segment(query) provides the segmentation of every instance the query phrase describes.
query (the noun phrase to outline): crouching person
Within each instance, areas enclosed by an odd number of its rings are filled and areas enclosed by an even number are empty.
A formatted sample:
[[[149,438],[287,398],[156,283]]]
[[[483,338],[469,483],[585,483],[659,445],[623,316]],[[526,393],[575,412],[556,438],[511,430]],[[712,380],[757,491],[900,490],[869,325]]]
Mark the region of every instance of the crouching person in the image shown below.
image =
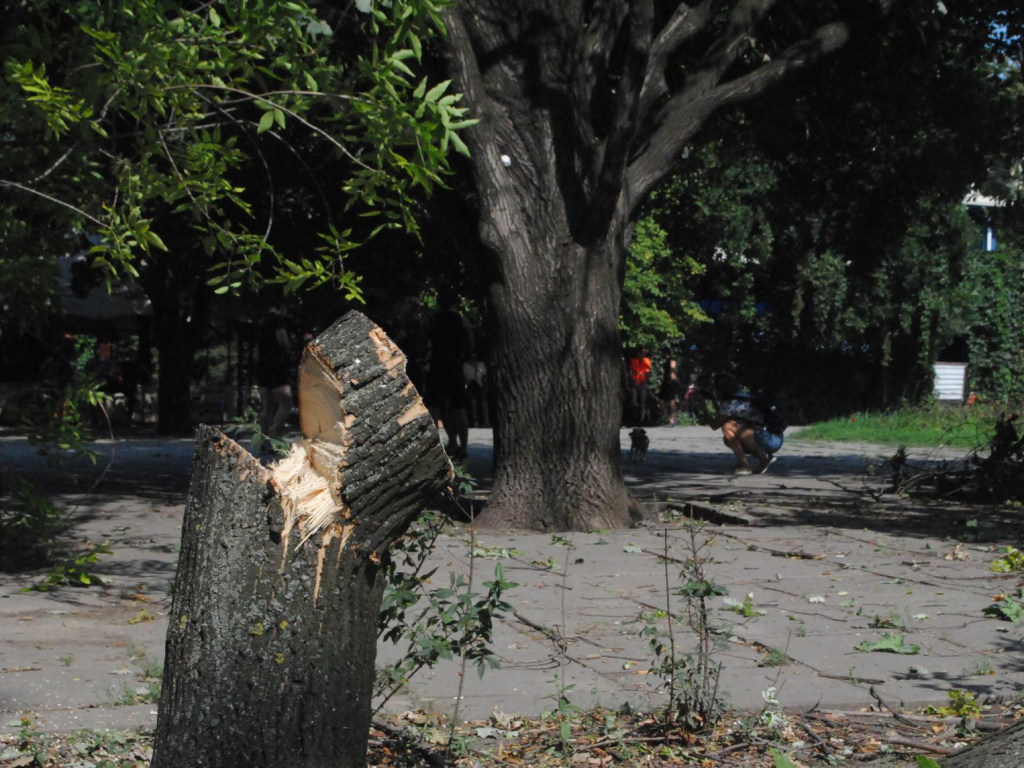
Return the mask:
[[[783,443],[783,433],[786,427],[782,409],[768,393],[762,393],[755,397],[738,387],[733,376],[723,375],[715,381],[715,393],[718,404],[716,413],[709,422],[712,429],[722,429],[724,444],[733,451],[736,458],[735,474],[752,474],[747,456],[756,456],[759,462],[758,473],[764,473],[775,460],[775,455]]]
[[[775,460],[775,455],[782,446],[784,441],[783,434],[788,425],[784,409],[770,392],[762,391],[754,398],[753,403],[761,414],[762,422],[761,426],[755,427],[753,437],[759,460],[759,473],[764,473]]]

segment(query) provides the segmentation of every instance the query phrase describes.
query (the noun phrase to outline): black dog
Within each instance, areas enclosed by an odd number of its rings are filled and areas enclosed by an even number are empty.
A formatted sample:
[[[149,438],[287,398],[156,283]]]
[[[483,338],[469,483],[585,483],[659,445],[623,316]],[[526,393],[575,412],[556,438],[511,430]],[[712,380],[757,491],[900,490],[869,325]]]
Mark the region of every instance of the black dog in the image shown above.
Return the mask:
[[[630,432],[631,443],[628,460],[631,461],[636,460],[641,462],[646,461],[650,440],[645,430],[641,428],[637,427]]]

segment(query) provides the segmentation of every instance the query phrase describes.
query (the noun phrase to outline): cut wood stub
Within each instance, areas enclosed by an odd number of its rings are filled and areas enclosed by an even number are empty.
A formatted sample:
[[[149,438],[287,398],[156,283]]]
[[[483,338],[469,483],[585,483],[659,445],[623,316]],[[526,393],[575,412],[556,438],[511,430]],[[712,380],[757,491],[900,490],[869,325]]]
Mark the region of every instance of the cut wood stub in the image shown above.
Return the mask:
[[[410,498],[421,499],[425,486],[436,484],[440,475],[450,482],[454,474],[427,408],[406,375],[404,354],[380,329],[359,312],[350,312],[307,345],[300,364],[298,385],[300,422],[303,438],[282,461],[272,468],[274,483],[303,541],[334,523],[353,525],[354,544],[376,552],[388,546],[409,521],[376,518],[383,509],[403,509]],[[371,530],[359,522],[365,518],[375,519]]]
[[[182,542],[168,626],[164,677],[152,768],[237,768],[363,766],[371,707],[378,618],[386,577],[382,564],[389,546],[452,479],[452,469],[432,420],[405,374],[403,354],[365,316],[350,312],[307,347],[300,372],[299,397],[304,439],[279,463],[267,468],[214,427],[200,426],[182,529]]]

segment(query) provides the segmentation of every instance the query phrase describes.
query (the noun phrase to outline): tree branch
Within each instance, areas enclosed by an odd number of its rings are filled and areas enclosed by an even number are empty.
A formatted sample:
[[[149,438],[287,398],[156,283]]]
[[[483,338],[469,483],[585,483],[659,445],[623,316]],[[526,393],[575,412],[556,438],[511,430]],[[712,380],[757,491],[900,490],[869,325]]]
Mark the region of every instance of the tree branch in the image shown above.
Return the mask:
[[[0,187],[8,187],[26,192],[35,195],[69,210],[98,226],[103,226],[104,222],[81,209],[59,198],[54,197],[41,191],[20,183],[8,180],[0,179]]]
[[[721,84],[717,84],[725,70],[720,68],[736,51],[726,52],[715,58],[717,62],[697,75],[660,110],[654,121],[657,125],[646,146],[629,168],[627,182],[631,199],[639,200],[668,173],[677,154],[710,115],[723,107],[756,97],[787,76],[808,66],[842,47],[850,36],[846,23],[836,22],[818,28],[808,37],[792,45],[778,57],[746,74]],[[724,42],[725,47],[735,47]]]
[[[705,28],[710,21],[716,4],[715,0],[704,0],[695,8],[684,3],[680,4],[668,22],[657,36],[652,46],[641,92],[638,117],[641,122],[645,121],[653,105],[668,93],[669,89],[665,78],[665,70],[670,56],[687,40]]]
[[[607,95],[614,107],[600,144],[596,148],[592,170],[592,181],[583,231],[602,233],[611,219],[620,199],[621,181],[636,134],[637,116],[645,71],[645,65],[649,58],[653,34],[654,10],[652,0],[637,0],[615,27],[625,38],[624,61],[618,73],[611,73],[607,83],[611,92]],[[606,94],[590,93],[590,99],[600,101]],[[609,40],[605,42],[610,50],[613,41]]]

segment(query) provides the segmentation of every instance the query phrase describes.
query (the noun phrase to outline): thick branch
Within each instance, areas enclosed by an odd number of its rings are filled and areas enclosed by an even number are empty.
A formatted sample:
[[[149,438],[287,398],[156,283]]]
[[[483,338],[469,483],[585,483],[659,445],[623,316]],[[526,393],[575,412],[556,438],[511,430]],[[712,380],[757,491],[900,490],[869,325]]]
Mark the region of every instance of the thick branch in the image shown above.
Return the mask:
[[[846,24],[838,22],[820,27],[809,37],[791,46],[779,56],[747,74],[711,87],[703,80],[688,85],[671,99],[661,110],[657,119],[658,127],[649,140],[645,149],[630,166],[627,179],[631,199],[639,200],[670,171],[674,159],[710,115],[723,107],[759,96],[776,83],[841,48],[848,39],[849,31]]]
[[[682,3],[678,7],[670,19],[657,36],[652,46],[642,88],[638,113],[638,119],[644,122],[652,108],[659,100],[668,94],[668,87],[665,77],[665,70],[670,56],[687,40],[705,28],[710,21],[715,4],[714,0],[705,0],[695,8]]]
[[[654,10],[649,0],[639,0],[626,19],[621,34],[625,35],[625,50],[621,70],[616,75],[614,89],[606,96],[613,101],[614,109],[606,129],[606,137],[600,152],[596,153],[590,198],[587,202],[587,215],[589,219],[582,231],[602,233],[612,219],[622,191],[622,181],[636,133],[638,107],[646,63],[649,57],[653,30]],[[601,100],[606,94],[591,94],[592,99]]]

